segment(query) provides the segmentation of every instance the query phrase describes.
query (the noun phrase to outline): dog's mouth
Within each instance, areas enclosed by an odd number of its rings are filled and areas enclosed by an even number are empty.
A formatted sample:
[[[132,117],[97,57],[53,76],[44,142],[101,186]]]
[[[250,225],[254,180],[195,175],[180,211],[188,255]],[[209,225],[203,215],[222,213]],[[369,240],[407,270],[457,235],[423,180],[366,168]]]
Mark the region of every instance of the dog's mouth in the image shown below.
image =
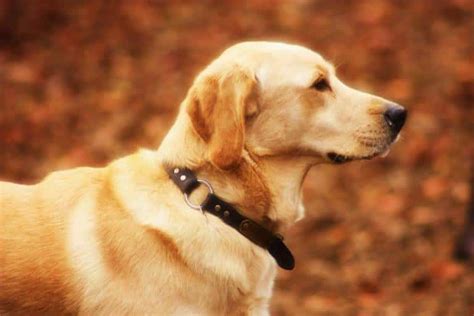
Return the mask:
[[[354,156],[339,154],[334,152],[330,152],[327,154],[327,158],[332,162],[338,164],[340,164],[348,162],[355,160],[368,160],[380,155],[382,157],[386,157],[391,149],[386,149],[385,151],[381,152],[376,152],[369,155],[363,156]]]

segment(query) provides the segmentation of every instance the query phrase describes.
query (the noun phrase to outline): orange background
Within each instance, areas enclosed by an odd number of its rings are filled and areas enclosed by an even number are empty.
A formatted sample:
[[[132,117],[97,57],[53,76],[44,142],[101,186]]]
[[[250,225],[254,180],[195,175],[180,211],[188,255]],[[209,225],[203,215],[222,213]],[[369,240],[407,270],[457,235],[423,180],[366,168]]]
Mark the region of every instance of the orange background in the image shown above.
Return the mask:
[[[0,178],[27,183],[35,182],[53,170],[85,165],[100,165],[142,147],[156,148],[173,121],[179,105],[197,72],[229,45],[243,40],[268,39],[302,44],[319,52],[337,66],[339,77],[353,86],[404,104],[409,109],[409,118],[400,140],[387,158],[341,166],[321,166],[313,169],[305,183],[306,218],[289,232],[287,239],[297,259],[296,271],[279,273],[272,305],[273,315],[472,315],[474,311],[474,275],[472,267],[452,260],[453,246],[463,227],[464,215],[469,198],[469,145],[474,140],[474,2],[469,0],[431,1],[273,1],[59,1],[0,0]]]

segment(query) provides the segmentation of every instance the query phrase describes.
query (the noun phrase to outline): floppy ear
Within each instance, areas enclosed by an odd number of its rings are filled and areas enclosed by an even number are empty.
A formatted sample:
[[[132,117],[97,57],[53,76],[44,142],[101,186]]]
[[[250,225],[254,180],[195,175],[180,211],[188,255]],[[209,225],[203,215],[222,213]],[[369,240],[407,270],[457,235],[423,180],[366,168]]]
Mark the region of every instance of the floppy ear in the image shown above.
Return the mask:
[[[198,77],[190,92],[190,99],[187,105],[187,110],[194,128],[199,135],[208,145],[208,157],[212,164],[221,169],[230,169],[237,166],[240,162],[244,145],[245,125],[245,115],[256,110],[256,81],[251,73],[238,66],[234,65],[227,70],[220,73],[208,74]]]

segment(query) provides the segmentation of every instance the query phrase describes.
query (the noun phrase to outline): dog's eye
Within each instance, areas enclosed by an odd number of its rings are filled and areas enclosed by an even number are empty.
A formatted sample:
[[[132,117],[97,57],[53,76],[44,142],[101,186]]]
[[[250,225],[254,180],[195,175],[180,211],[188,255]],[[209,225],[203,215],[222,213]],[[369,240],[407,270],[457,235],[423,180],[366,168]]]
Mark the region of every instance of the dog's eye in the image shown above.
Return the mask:
[[[321,91],[326,91],[331,89],[331,88],[328,82],[324,77],[320,77],[313,83],[312,88],[316,89],[317,90],[323,92]]]

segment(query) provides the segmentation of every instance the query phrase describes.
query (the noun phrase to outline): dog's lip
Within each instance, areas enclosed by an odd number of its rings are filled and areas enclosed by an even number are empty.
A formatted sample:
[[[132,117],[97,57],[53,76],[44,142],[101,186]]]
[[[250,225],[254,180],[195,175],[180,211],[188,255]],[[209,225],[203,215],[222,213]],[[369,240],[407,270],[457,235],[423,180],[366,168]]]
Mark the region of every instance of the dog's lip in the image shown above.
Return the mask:
[[[330,152],[327,154],[327,158],[334,163],[339,164],[349,162],[355,160],[368,160],[373,158],[377,156],[381,156],[383,158],[387,156],[390,150],[389,148],[388,148],[383,151],[364,156],[355,156],[339,154],[335,152]]]
[[[336,152],[329,152],[327,155],[328,159],[333,162],[339,164],[351,161],[352,159],[353,161],[353,157],[335,153]]]

